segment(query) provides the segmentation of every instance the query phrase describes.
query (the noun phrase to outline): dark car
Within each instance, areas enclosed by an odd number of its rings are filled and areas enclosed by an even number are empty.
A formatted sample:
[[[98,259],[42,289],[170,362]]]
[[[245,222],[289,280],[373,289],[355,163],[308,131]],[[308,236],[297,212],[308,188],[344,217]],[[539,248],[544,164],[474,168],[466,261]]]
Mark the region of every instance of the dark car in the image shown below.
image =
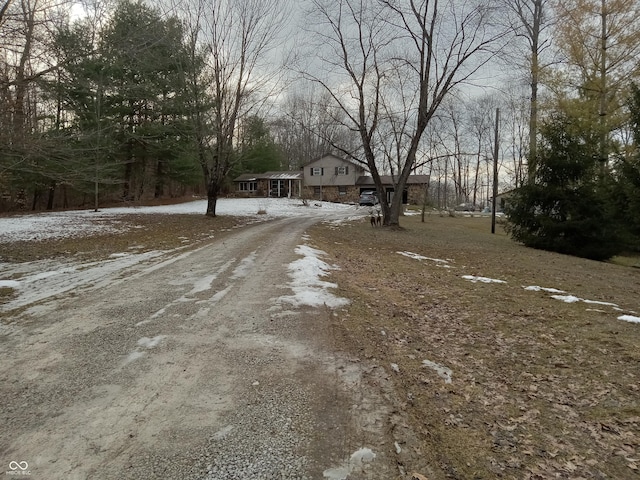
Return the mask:
[[[379,202],[377,195],[375,191],[363,191],[359,198],[359,206],[376,206]]]

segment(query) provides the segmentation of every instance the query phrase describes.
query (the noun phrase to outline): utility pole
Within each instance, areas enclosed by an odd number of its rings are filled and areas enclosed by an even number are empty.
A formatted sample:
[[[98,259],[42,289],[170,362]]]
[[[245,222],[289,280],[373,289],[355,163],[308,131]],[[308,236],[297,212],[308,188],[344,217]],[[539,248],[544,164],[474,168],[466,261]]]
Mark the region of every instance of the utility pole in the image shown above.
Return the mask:
[[[498,188],[498,160],[499,138],[499,130],[500,110],[498,107],[496,110],[495,132],[494,151],[494,160],[493,183],[492,215],[492,220],[491,233],[495,235],[496,215],[497,202]]]

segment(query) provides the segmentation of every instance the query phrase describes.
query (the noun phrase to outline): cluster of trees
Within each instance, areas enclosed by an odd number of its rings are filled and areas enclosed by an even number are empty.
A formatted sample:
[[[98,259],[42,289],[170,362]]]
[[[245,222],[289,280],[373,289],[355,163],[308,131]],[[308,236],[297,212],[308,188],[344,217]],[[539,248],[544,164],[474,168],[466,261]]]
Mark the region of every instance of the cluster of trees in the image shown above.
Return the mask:
[[[277,0],[192,2],[170,7],[169,13],[135,0],[86,2],[79,10],[76,2],[37,0],[3,0],[0,6],[0,193],[5,206],[28,208],[67,206],[98,203],[114,199],[136,200],[179,195],[204,189],[209,194],[208,214],[215,215],[215,201],[231,175],[242,168],[256,168],[256,162],[279,167],[281,161],[259,112],[279,82],[280,64],[269,54],[285,22],[284,2]]]
[[[500,109],[499,146],[500,190],[516,188],[509,219],[511,235],[527,244],[601,258],[611,254],[572,249],[576,243],[629,245],[637,231],[637,153],[636,103],[633,82],[637,78],[640,41],[639,0],[501,0],[460,2],[456,0],[309,0],[295,4],[304,18],[297,25],[288,0],[194,1],[165,5],[167,12],[135,0],[94,0],[77,9],[78,3],[42,0],[0,0],[0,200],[37,208],[100,202],[110,198],[138,199],[205,191],[209,200],[206,214],[215,215],[216,199],[228,188],[230,178],[245,171],[295,169],[327,152],[342,155],[366,166],[379,186],[381,174],[392,174],[396,190],[401,191],[412,172],[432,175],[431,197],[441,208],[464,202],[481,205],[492,196],[495,114]],[[398,225],[401,205],[381,199],[385,225]]]
[[[635,84],[639,76],[640,3],[632,0],[574,0],[556,5],[558,50],[563,56],[562,68],[546,69],[548,96],[541,110],[541,127],[536,133],[535,150],[529,152],[528,181],[515,192],[508,209],[509,220],[508,229],[514,238],[530,246],[601,260],[609,258],[623,251],[640,249],[639,221],[640,177],[638,122],[640,118],[638,90]]]
[[[98,193],[119,190],[119,196],[126,199],[137,199],[146,194],[158,197],[166,194],[165,189],[197,183],[200,175],[193,157],[191,109],[187,82],[191,75],[199,75],[203,65],[201,59],[190,59],[182,25],[174,18],[163,18],[153,9],[142,4],[123,1],[107,16],[97,3],[89,15],[70,23],[65,11],[37,0],[17,2],[7,0],[4,7],[9,16],[1,28],[4,34],[13,26],[17,48],[13,51],[5,39],[5,61],[2,81],[2,159],[0,165],[1,191],[24,201],[30,200],[32,208],[37,208],[40,197],[46,194],[48,208],[52,207],[57,189],[63,190],[63,207],[70,201],[68,195],[81,194],[82,201],[98,203]]]

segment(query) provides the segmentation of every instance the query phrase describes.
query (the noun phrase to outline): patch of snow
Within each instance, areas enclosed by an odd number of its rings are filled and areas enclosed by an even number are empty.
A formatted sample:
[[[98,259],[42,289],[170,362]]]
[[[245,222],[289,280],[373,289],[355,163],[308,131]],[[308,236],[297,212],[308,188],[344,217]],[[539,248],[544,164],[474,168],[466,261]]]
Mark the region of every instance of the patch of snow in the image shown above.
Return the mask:
[[[583,302],[589,304],[601,305],[606,306],[619,307],[617,304],[609,302],[597,301],[592,300],[582,299]]]
[[[0,280],[0,288],[7,288],[16,289],[20,288],[21,284],[19,281],[11,280]]]
[[[376,455],[371,449],[367,448],[361,448],[353,453],[349,459],[353,462],[369,462],[375,459]]]
[[[427,259],[427,257],[414,253],[405,251],[403,252],[399,251],[395,253],[414,259],[419,260],[423,260]]]
[[[99,288],[106,284],[113,282],[112,275],[122,270],[157,257],[164,252],[153,251],[143,253],[108,259],[100,262],[92,262],[81,264],[64,264],[51,260],[41,260],[12,264],[1,264],[0,269],[0,274],[19,278],[20,285],[17,296],[0,305],[0,311],[8,311],[48,299],[63,293],[80,288],[94,289]]]
[[[414,259],[419,260],[427,260],[432,261],[438,263],[442,263],[447,264],[448,262],[447,260],[432,258],[424,256],[414,253],[406,251],[400,252],[402,251],[399,251],[395,253]]]
[[[371,449],[364,447],[358,450],[351,455],[349,461],[339,467],[327,469],[323,471],[323,478],[330,480],[346,480],[353,471],[362,467],[363,463],[371,462],[375,459],[376,455]]]
[[[306,245],[299,245],[294,252],[304,256],[289,265],[289,274],[292,279],[290,286],[295,295],[278,297],[278,301],[291,304],[295,306],[307,305],[314,307],[319,307],[325,305],[331,308],[335,308],[347,305],[350,300],[332,295],[329,289],[337,288],[337,284],[320,280],[321,276],[326,276],[330,270],[336,270],[338,266],[331,266],[318,257],[326,255],[323,251],[315,249]]]
[[[394,363],[390,363],[391,367],[394,372],[398,373],[400,372],[398,364]]]
[[[541,291],[560,294],[561,293],[566,293],[565,291],[553,288],[549,288],[537,286],[527,286],[522,288],[526,289],[524,290],[531,291],[537,291],[537,292]]]
[[[135,350],[128,355],[124,363],[127,364],[132,362],[140,358],[145,355],[145,352],[142,352],[138,350]]]
[[[508,282],[502,280],[485,277],[468,275],[465,275],[461,277],[474,283],[480,282],[483,283],[506,283]]]
[[[210,302],[216,303],[219,301],[231,290],[232,286],[230,285],[224,289],[218,292],[211,297]]]
[[[139,346],[144,347],[148,349],[154,348],[156,346],[165,338],[166,338],[166,335],[159,335],[157,336],[152,338],[144,337],[140,338],[137,343]]]
[[[192,290],[185,295],[187,296],[192,296],[196,294],[210,289],[213,281],[217,278],[217,274],[211,274],[196,280],[193,285],[194,285]]]
[[[583,299],[579,297],[572,295],[552,295],[551,298],[562,301],[566,303],[572,303],[583,302],[589,304],[601,305],[606,306],[611,306],[615,308],[619,308],[618,305],[610,302],[606,302],[598,301]]]
[[[579,302],[582,300],[580,298],[572,295],[552,295],[551,298],[567,303],[574,303]]]
[[[347,478],[351,472],[351,468],[347,467],[339,467],[337,468],[333,468],[327,469],[323,471],[323,478],[330,480],[347,480]]]
[[[133,214],[205,214],[207,206],[207,199],[173,205],[138,207],[127,207],[105,208],[97,212],[90,210],[81,210],[12,216],[0,218],[0,243],[16,241],[39,241],[57,238],[79,237],[100,234],[118,233],[124,231],[125,226],[114,225],[114,220],[119,216]],[[281,198],[239,199],[221,198],[217,201],[216,214],[223,215],[267,218],[301,216],[312,216],[331,217],[337,214],[360,218],[367,212],[360,213],[354,205],[326,202],[313,202],[323,208],[303,207],[300,200]],[[267,209],[267,215],[257,215],[257,210]]]
[[[439,376],[445,380],[445,383],[449,384],[452,383],[452,370],[447,367],[431,361],[427,360],[423,360],[422,363],[425,366],[434,370]]]
[[[618,317],[618,320],[620,320],[633,323],[640,323],[640,317],[638,317],[630,315],[623,315]]]
[[[257,254],[256,250],[248,256],[241,260],[239,265],[236,267],[232,273],[231,279],[236,279],[246,277],[249,273],[251,269],[254,264]]]

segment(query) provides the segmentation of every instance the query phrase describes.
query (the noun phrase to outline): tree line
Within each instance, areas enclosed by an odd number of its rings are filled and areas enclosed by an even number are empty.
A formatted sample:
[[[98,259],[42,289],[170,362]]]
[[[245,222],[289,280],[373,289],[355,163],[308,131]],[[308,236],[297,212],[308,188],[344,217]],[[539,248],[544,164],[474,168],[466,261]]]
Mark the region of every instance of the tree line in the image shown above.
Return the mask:
[[[463,202],[481,206],[491,198],[494,114],[500,108],[499,190],[514,190],[511,235],[533,246],[528,235],[540,239],[533,226],[526,227],[525,211],[538,221],[540,212],[555,216],[560,210],[557,204],[543,208],[532,194],[536,186],[547,192],[551,181],[567,175],[550,158],[576,157],[571,142],[594,164],[573,180],[602,200],[608,191],[607,211],[626,212],[612,228],[628,249],[636,237],[623,225],[635,225],[633,180],[637,174],[634,82],[638,75],[639,2],[635,0],[503,0],[460,2],[453,0],[306,0],[295,11],[287,0],[196,1],[156,6],[133,0],[97,0],[81,4],[35,0],[3,0],[0,4],[0,189],[2,208],[42,209],[101,204],[113,200],[137,201],[196,192],[208,196],[207,215],[215,215],[216,199],[228,191],[233,176],[248,171],[295,169],[325,153],[334,153],[366,166],[381,189],[381,174],[391,174],[399,191],[412,173],[431,174],[430,200],[442,209]],[[381,199],[385,225],[398,225],[401,206]],[[574,213],[559,216],[561,226],[581,217]]]

